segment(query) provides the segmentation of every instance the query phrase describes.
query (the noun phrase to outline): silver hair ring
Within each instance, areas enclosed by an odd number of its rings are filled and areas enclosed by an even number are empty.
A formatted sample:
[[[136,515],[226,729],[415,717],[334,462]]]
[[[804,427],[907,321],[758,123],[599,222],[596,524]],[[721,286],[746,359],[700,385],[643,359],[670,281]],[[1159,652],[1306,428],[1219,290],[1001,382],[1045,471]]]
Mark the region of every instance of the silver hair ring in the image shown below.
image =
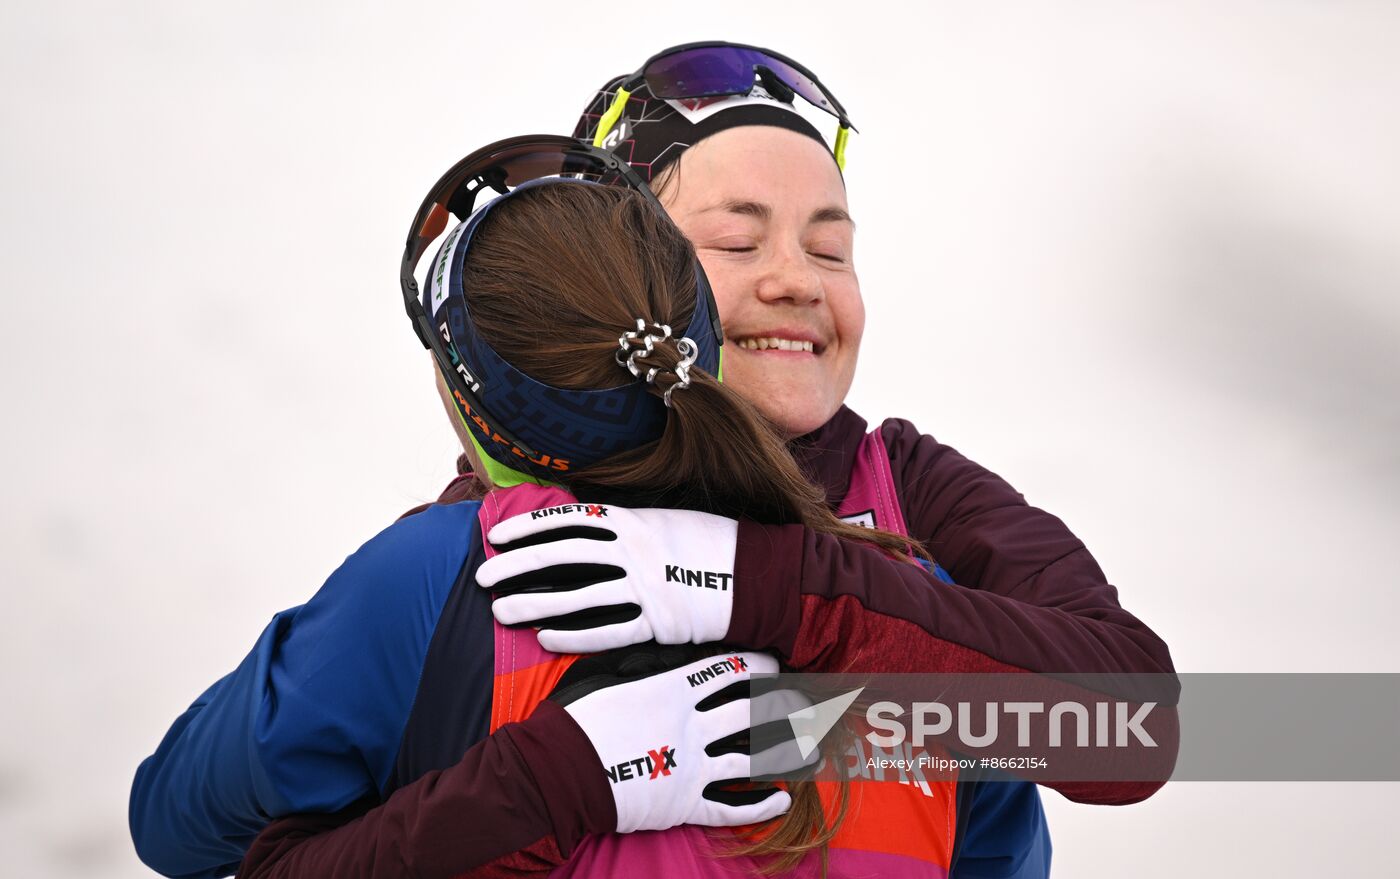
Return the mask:
[[[681,337],[675,342],[681,358],[673,369],[667,370],[660,367],[649,367],[644,375],[636,359],[652,354],[656,342],[670,340],[673,331],[669,325],[652,322],[648,331],[648,323],[642,318],[636,318],[636,329],[625,332],[619,336],[619,348],[614,357],[615,362],[629,371],[634,377],[641,378],[648,384],[654,384],[657,377],[662,371],[672,371],[678,380],[663,392],[663,403],[670,409],[672,392],[678,387],[684,390],[690,386],[689,369],[698,357],[698,345],[689,337]],[[641,347],[634,348],[633,343],[639,343]]]
[[[677,377],[677,382],[668,387],[663,396],[663,402],[669,409],[671,406],[671,395],[676,388],[688,389],[690,385],[689,369],[698,356],[698,347],[694,341],[687,337],[683,337],[677,341],[677,350],[683,356],[673,370]]]

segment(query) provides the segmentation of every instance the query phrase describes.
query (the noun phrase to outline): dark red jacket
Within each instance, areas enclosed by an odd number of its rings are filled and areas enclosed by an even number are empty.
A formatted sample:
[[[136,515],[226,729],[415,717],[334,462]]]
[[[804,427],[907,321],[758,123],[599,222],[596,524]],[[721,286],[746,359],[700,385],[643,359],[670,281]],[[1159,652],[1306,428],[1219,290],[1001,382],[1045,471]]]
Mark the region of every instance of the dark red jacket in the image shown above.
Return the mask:
[[[1117,593],[1083,543],[1056,517],[1031,505],[1004,480],[900,419],[889,419],[881,427],[909,532],[966,588],[928,588],[933,575],[859,545],[797,527],[741,523],[735,578],[735,614],[728,641],[754,648],[777,650],[796,669],[829,672],[1173,672],[1167,645],[1119,603]],[[795,443],[794,453],[833,504],[844,496],[854,455],[867,427],[865,421],[844,406],[821,430]]]

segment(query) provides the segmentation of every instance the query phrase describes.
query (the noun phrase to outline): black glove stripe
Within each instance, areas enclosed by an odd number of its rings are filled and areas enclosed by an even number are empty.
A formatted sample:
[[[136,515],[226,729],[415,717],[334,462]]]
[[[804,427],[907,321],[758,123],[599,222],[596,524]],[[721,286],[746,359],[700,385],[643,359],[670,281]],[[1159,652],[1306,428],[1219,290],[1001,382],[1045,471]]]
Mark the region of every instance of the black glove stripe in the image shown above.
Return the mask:
[[[523,626],[561,631],[575,631],[598,628],[609,625],[627,622],[635,619],[641,615],[641,607],[631,603],[626,603],[586,609],[575,613],[560,615],[522,623],[515,627]]]
[[[587,539],[602,541],[617,541],[617,535],[611,530],[583,525],[569,525],[528,535],[511,542],[499,544],[493,543],[492,547],[499,553],[507,552],[552,542],[556,542],[572,538]]]
[[[591,563],[577,563],[564,565],[555,565],[533,570],[505,579],[490,587],[489,591],[498,596],[571,591],[604,582],[626,578],[626,570],[614,565]]]
[[[728,786],[738,784],[749,784],[747,779],[714,782],[706,786],[702,795],[706,799],[728,806],[744,806],[756,804],[779,792],[779,788],[767,785],[736,790],[728,789]]]

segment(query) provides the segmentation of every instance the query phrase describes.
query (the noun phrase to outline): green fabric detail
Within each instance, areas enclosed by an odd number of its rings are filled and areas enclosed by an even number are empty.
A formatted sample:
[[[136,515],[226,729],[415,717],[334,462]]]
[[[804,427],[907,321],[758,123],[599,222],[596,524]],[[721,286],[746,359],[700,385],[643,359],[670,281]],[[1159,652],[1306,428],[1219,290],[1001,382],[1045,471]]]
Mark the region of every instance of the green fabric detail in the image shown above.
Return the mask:
[[[477,458],[485,472],[485,476],[494,487],[507,488],[523,484],[531,484],[549,487],[563,487],[557,483],[550,482],[530,474],[512,469],[492,458],[481,446],[473,428],[467,421],[459,407],[457,407],[457,416],[466,428]]]

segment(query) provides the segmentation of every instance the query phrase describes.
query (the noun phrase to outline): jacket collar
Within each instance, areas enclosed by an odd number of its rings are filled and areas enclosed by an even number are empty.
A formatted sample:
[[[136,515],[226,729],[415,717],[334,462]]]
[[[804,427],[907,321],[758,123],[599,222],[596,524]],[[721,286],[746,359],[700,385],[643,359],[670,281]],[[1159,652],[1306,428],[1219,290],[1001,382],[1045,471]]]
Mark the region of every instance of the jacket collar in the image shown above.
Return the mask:
[[[828,504],[834,508],[845,498],[859,449],[867,431],[867,421],[843,405],[829,421],[815,431],[791,441],[788,446],[794,458],[808,478],[825,490]]]

